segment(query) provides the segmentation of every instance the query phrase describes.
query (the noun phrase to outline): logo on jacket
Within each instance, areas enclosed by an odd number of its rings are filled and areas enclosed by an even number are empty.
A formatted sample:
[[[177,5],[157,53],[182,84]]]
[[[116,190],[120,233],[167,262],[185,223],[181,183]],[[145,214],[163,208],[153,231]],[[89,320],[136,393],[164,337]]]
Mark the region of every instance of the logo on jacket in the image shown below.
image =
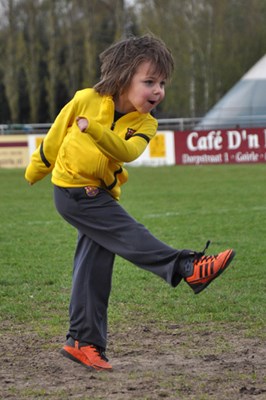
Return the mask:
[[[87,187],[84,187],[85,190],[88,197],[96,197],[99,192],[99,188],[97,187],[85,186]]]
[[[127,128],[127,131],[125,135],[125,139],[127,140],[131,138],[134,134],[134,133],[137,131],[131,128]]]

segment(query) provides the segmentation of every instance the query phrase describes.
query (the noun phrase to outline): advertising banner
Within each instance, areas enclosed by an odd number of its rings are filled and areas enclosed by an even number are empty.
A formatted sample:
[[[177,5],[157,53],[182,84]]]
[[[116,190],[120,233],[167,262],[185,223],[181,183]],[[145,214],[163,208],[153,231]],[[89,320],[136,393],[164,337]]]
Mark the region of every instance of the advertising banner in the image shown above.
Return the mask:
[[[0,168],[21,168],[25,167],[28,161],[28,141],[26,135],[14,135],[8,136],[0,135]]]
[[[41,143],[43,139],[45,136],[45,134],[30,134],[32,135],[28,135],[28,143],[29,161],[32,154]]]
[[[174,135],[174,131],[158,131],[155,137],[151,140],[149,144],[141,156],[137,159],[129,164],[132,166],[138,166],[142,165],[151,166],[175,165],[175,154]]]
[[[175,152],[176,164],[188,165],[207,164],[219,164],[258,163],[266,163],[266,128],[253,128],[249,129],[208,130],[204,131],[199,130],[189,131],[175,131]]]

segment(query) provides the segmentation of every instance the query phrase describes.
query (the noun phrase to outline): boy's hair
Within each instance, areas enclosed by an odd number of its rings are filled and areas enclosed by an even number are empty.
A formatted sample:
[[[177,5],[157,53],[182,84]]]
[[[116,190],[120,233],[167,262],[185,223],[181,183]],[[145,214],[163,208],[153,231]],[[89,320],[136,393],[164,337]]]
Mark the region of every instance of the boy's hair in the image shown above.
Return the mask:
[[[162,40],[152,35],[148,34],[140,37],[131,37],[120,41],[112,45],[100,54],[101,70],[101,77],[99,82],[94,87],[97,92],[102,95],[107,95],[115,96],[121,94],[124,90],[128,88],[131,82],[132,78],[140,64],[146,61],[150,61],[153,69],[153,73],[160,75],[166,80],[170,80],[174,67],[174,62],[171,52]]]

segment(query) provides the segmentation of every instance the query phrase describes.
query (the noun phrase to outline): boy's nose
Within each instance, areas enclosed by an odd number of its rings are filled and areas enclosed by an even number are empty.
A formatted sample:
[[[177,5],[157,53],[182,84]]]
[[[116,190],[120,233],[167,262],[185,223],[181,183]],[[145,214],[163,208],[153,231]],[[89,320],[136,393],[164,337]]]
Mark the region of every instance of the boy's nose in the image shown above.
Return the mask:
[[[155,84],[154,91],[155,94],[162,92],[162,89],[160,85],[158,83],[156,86]]]

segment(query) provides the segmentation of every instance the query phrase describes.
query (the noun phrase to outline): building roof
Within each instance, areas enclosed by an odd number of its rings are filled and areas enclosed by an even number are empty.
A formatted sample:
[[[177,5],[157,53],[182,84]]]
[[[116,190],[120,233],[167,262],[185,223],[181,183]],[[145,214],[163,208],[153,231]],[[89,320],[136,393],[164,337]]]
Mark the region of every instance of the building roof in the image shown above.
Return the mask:
[[[261,127],[266,126],[266,54],[265,54],[220,100],[216,104],[205,116],[197,127],[199,129],[245,127]]]

